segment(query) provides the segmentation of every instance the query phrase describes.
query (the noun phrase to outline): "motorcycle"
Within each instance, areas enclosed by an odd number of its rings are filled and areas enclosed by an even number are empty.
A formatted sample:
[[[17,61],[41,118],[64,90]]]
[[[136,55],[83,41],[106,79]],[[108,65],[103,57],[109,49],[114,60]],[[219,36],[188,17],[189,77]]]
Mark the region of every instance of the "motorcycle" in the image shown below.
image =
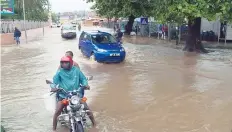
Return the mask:
[[[89,110],[86,110],[85,107],[84,103],[86,103],[87,99],[86,97],[82,97],[84,93],[85,88],[81,86],[78,90],[69,91],[65,91],[63,88],[57,87],[58,89],[58,91],[50,93],[52,94],[49,95],[51,95],[58,92],[59,91],[61,91],[67,95],[65,99],[62,100],[62,104],[66,105],[65,106],[62,111],[58,118],[58,122],[60,122],[62,126],[63,125],[67,126],[70,128],[70,132],[84,132],[84,128],[87,128],[87,121],[86,123],[87,112],[89,112]],[[53,84],[53,82],[49,80],[46,80],[46,83],[49,84]],[[92,77],[88,78],[86,79],[88,80],[92,80]]]

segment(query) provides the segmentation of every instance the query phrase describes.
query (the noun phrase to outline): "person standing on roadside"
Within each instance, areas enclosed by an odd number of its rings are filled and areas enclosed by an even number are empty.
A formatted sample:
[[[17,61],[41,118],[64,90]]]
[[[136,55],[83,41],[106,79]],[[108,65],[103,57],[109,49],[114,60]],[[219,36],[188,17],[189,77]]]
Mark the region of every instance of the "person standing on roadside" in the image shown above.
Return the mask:
[[[162,39],[165,39],[165,34],[166,36],[165,31],[165,25],[163,23],[162,28]]]
[[[15,26],[14,36],[14,40],[15,40],[17,45],[21,44],[20,43],[21,31],[16,27]]]

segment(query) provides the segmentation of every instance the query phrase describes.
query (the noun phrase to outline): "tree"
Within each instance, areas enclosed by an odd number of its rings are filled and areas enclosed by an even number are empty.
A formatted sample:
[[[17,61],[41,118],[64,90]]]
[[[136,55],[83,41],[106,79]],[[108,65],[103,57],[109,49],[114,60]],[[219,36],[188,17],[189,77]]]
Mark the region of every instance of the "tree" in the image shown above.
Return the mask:
[[[48,16],[49,10],[48,11],[49,5],[49,1],[47,0],[25,0],[25,9],[26,19],[29,20],[43,21],[47,21],[48,20]],[[14,8],[15,14],[13,15],[2,15],[1,18],[4,19],[23,19],[23,5],[22,0],[15,0],[14,3]]]
[[[126,26],[126,33],[130,34],[131,30],[132,32],[132,28],[134,21],[134,20],[136,17],[147,16],[151,16],[151,12],[153,7],[153,4],[147,0],[134,1],[128,0],[94,0],[95,4],[94,5],[91,9],[95,9],[97,13],[98,14],[107,18],[111,18],[116,17],[116,18],[123,17],[128,17],[129,20]],[[92,2],[93,0],[91,0],[87,2]]]
[[[186,44],[184,50],[189,51],[197,51],[207,53],[207,52],[203,47],[201,42],[200,31],[201,17],[205,18],[209,20],[215,20],[219,18],[223,21],[231,21],[232,19],[232,1],[230,0],[154,0],[157,4],[153,10],[154,16],[158,19],[166,21],[167,20],[173,20],[179,23],[184,21],[183,20],[187,17],[188,29],[188,35],[186,39]]]
[[[136,17],[145,16],[151,16],[156,18],[154,19],[164,22],[176,22],[182,24],[186,18],[187,19],[188,29],[188,36],[186,40],[186,44],[184,50],[189,51],[198,51],[206,53],[207,52],[203,47],[201,43],[200,30],[201,18],[206,18],[209,20],[214,20],[219,18],[223,21],[232,21],[232,0],[118,0],[114,1],[106,0],[95,0],[95,4],[93,9],[96,9],[97,13],[103,16],[112,17],[126,17],[130,16],[128,24],[130,25],[127,32],[129,33],[132,26],[131,23],[133,23],[132,19]]]
[[[57,14],[53,12],[51,15],[52,19],[53,22],[57,23],[59,20],[58,15]]]

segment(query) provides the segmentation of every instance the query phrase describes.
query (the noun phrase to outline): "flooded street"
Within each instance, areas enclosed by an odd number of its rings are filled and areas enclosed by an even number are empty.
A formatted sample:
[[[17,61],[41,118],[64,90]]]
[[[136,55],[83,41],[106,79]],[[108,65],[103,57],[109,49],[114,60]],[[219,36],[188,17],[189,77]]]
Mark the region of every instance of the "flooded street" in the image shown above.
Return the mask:
[[[45,83],[45,79],[53,77],[58,67],[60,58],[64,55],[65,51],[70,50],[74,51],[74,60],[79,63],[81,69],[86,76],[91,75],[95,78],[90,81],[91,90],[87,92],[88,101],[92,110],[94,111],[100,132],[230,132],[232,128],[232,50],[217,50],[209,54],[201,55],[196,55],[186,54],[182,51],[159,45],[151,45],[124,43],[127,54],[125,62],[118,64],[101,64],[93,62],[83,57],[78,49],[78,39],[70,40],[61,39],[60,30],[54,28],[46,32],[44,39],[24,44],[19,47],[14,46],[2,47],[1,51],[2,63],[1,71],[2,75],[1,84],[1,95],[2,123],[9,132],[47,132],[51,131],[52,125],[52,117],[53,113],[47,111],[44,104],[44,95],[48,93],[51,88]]]

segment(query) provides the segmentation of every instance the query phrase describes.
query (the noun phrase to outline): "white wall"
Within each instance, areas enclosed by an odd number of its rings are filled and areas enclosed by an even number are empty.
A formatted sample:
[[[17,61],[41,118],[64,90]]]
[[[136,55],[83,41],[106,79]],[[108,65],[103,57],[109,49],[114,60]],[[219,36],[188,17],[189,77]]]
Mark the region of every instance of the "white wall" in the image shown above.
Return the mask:
[[[207,19],[203,18],[201,20],[201,32],[204,31],[209,31],[212,30],[217,36],[220,32],[220,21],[219,20],[215,21],[208,21]]]
[[[1,23],[1,29],[0,29],[1,31],[0,32],[3,33],[12,33],[14,32],[14,28],[16,27],[20,30],[23,31],[24,29],[24,21],[22,20],[14,20],[16,21],[8,20],[2,20]],[[47,26],[50,24],[47,22],[31,21],[27,21],[26,19],[26,27],[25,27],[27,30],[32,29],[41,28],[45,26]]]
[[[232,40],[232,24],[228,24],[227,27],[227,37],[226,35],[227,40]]]

